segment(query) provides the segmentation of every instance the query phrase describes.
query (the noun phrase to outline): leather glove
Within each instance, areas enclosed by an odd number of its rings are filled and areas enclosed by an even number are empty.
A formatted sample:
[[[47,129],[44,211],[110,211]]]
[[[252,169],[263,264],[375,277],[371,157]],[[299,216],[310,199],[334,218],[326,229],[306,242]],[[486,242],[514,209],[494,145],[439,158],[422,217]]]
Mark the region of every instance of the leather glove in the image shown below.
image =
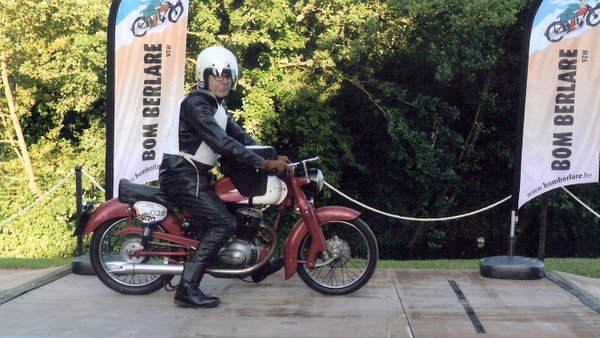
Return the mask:
[[[288,166],[286,162],[282,160],[265,160],[260,168],[265,171],[269,171],[276,170],[278,176],[285,172],[292,173],[294,172],[292,167]]]

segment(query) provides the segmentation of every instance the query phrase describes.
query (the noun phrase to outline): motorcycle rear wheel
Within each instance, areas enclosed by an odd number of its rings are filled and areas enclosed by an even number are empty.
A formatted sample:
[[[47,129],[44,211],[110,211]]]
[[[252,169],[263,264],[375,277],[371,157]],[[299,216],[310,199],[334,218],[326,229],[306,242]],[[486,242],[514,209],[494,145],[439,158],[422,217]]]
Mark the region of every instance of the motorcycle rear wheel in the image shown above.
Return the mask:
[[[547,28],[545,34],[546,38],[551,42],[557,42],[563,39],[563,38],[567,33],[568,32],[567,28],[567,24],[559,21],[558,21],[551,23]]]
[[[132,295],[145,295],[159,290],[174,277],[169,275],[149,274],[142,274],[120,275],[110,272],[110,264],[129,263],[137,263],[164,264],[164,260],[159,257],[142,257],[128,256],[126,253],[141,246],[141,236],[137,235],[131,235],[117,236],[118,232],[127,228],[127,218],[122,218],[109,221],[100,226],[94,233],[90,246],[90,260],[98,278],[107,286],[113,290],[123,294]]]
[[[378,258],[378,247],[375,235],[366,223],[361,218],[350,221],[332,221],[320,224],[325,237],[327,249],[327,253],[322,254],[317,260],[316,267],[311,269],[305,264],[299,265],[297,269],[298,274],[305,284],[315,291],[328,295],[345,295],[356,291],[363,287],[371,278],[375,270]],[[298,253],[298,261],[306,261],[311,241],[311,237],[309,233],[303,240]]]
[[[145,18],[142,16],[137,18],[136,19],[132,25],[131,30],[134,36],[139,37],[146,35],[146,34],[151,27],[152,29],[152,19],[150,18]]]

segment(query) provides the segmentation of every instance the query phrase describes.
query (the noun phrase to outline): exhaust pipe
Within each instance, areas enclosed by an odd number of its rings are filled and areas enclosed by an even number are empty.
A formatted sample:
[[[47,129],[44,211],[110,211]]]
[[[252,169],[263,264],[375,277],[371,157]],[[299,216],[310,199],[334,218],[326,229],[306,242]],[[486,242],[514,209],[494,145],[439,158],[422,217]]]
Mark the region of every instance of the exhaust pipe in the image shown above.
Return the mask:
[[[183,265],[152,264],[141,264],[121,262],[111,262],[106,264],[107,268],[107,272],[116,275],[148,274],[171,275],[181,275],[183,272]]]
[[[116,275],[152,274],[159,275],[182,275],[184,266],[181,264],[147,264],[129,263],[121,261],[106,262],[106,268],[107,272]],[[238,277],[243,278],[250,275],[264,265],[270,258],[278,245],[272,245],[262,260],[249,267],[238,269],[208,268],[206,272],[210,275],[217,278]],[[272,237],[273,242],[278,244],[278,233],[271,227],[261,223],[260,226],[268,231]]]
[[[116,275],[152,274],[159,275],[182,275],[184,266],[175,264],[141,264],[121,262],[110,262],[106,264],[107,272]],[[207,273],[215,277],[244,277],[248,276],[258,269],[267,262],[268,256],[257,264],[251,266],[243,269],[208,269]]]

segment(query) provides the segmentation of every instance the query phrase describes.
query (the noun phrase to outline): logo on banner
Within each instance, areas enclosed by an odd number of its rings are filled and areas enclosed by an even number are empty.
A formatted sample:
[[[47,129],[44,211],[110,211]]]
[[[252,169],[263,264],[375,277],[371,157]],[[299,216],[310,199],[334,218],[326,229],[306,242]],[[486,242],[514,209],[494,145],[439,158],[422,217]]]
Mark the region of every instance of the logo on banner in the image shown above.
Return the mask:
[[[559,19],[551,23],[547,28],[544,34],[549,41],[554,43],[560,41],[568,34],[586,26],[593,27],[597,26],[600,22],[600,3],[595,4],[595,7],[588,5],[585,0],[569,4],[556,18]]]
[[[156,0],[151,0],[149,4],[140,12],[140,16],[135,18],[131,27],[131,31],[135,37],[142,37],[151,29],[163,23],[168,19],[171,23],[175,23],[182,16],[184,9],[182,2],[179,0],[174,5],[170,1]]]

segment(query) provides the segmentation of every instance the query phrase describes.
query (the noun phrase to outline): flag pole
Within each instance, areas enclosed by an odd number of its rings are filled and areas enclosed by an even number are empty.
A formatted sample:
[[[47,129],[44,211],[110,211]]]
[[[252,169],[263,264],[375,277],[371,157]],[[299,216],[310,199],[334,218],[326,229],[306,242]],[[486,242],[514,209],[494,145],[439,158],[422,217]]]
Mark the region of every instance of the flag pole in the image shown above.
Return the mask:
[[[485,277],[503,279],[541,279],[544,275],[544,263],[538,259],[519,256],[515,256],[516,236],[516,226],[518,222],[518,205],[520,185],[520,172],[522,152],[523,132],[525,97],[527,78],[527,70],[529,50],[529,42],[534,18],[537,11],[543,0],[535,0],[528,12],[528,25],[524,37],[524,41],[521,53],[522,57],[522,63],[519,99],[519,108],[517,116],[517,133],[513,173],[513,181],[512,208],[510,216],[510,230],[508,238],[508,254],[505,256],[498,256],[486,257],[480,260],[480,274]]]

